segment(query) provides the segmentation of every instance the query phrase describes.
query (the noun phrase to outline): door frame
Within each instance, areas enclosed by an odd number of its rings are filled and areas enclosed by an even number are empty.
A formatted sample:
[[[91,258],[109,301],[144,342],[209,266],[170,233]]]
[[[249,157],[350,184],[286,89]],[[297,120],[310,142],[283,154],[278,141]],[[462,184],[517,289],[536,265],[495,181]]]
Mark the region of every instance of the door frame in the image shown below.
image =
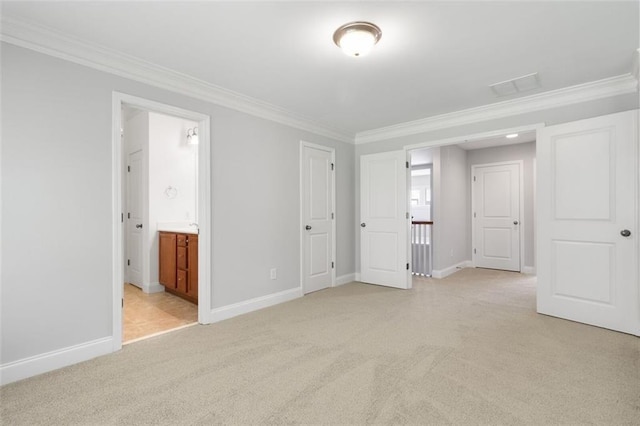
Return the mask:
[[[114,352],[122,348],[124,261],[124,231],[122,195],[124,190],[122,176],[124,165],[121,131],[123,123],[121,111],[123,104],[148,111],[161,113],[198,122],[199,139],[198,150],[198,174],[197,178],[198,194],[197,206],[198,212],[199,242],[198,246],[199,254],[198,323],[203,324],[211,323],[212,263],[212,249],[211,176],[210,117],[204,114],[161,103],[119,92],[113,90],[112,95],[112,256],[112,313],[112,339]]]
[[[519,186],[519,232],[519,272],[523,273],[523,259],[525,258],[524,225],[524,199],[523,195],[524,189],[524,160],[513,160],[511,161],[498,162],[479,164],[475,164],[471,166],[471,207],[471,240],[472,250],[476,245],[476,221],[473,220],[473,215],[475,203],[475,193],[473,183],[473,178],[476,168],[485,167],[511,165],[518,165],[519,170],[519,174],[518,178]],[[476,256],[472,251],[472,267],[476,267]]]
[[[299,150],[299,229],[300,277],[300,288],[303,294],[305,290],[305,267],[304,263],[305,255],[305,232],[304,228],[305,224],[304,211],[304,179],[306,167],[304,161],[304,148],[307,147],[326,151],[331,153],[331,160],[334,167],[334,172],[332,182],[332,195],[331,200],[334,217],[331,225],[332,241],[331,254],[334,265],[331,272],[331,287],[336,287],[336,281],[337,262],[336,255],[337,248],[336,237],[336,224],[338,217],[336,209],[336,177],[337,167],[335,159],[335,148],[308,142],[301,140]]]
[[[429,148],[433,148],[451,145],[459,145],[476,140],[502,136],[508,134],[536,131],[536,141],[538,130],[546,127],[544,122],[532,124],[509,128],[492,130],[490,131],[453,137],[443,139],[439,139],[410,145],[406,145],[402,148],[407,152],[407,158],[410,158],[410,151],[420,149]],[[435,247],[437,232],[434,225],[432,236]],[[535,199],[534,201],[534,212],[533,219],[534,225],[537,221],[537,212],[535,208]],[[534,230],[534,254],[536,251],[537,238],[535,234],[536,230]],[[504,146],[512,145],[514,143],[505,140]],[[408,185],[408,194],[410,194],[410,179]],[[521,256],[521,274],[522,270],[523,255]],[[536,185],[535,180],[538,176],[534,176],[534,186]],[[409,195],[408,197],[408,203],[410,203]],[[521,237],[521,245],[523,241]],[[520,231],[523,232],[523,227]]]

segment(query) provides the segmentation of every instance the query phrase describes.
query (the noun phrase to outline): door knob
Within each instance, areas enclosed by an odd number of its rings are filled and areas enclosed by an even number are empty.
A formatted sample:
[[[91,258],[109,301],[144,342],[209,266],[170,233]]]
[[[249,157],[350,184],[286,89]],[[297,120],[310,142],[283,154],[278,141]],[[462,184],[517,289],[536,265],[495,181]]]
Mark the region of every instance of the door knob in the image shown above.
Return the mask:
[[[144,226],[142,224],[136,224],[136,228],[140,229]]]
[[[306,225],[305,228],[306,230],[310,230],[313,228],[309,225]]]
[[[512,223],[515,225],[518,225],[519,223],[520,222],[516,220]]]
[[[620,234],[624,237],[628,237],[632,234],[631,233],[628,229],[625,229],[620,232]]]
[[[359,225],[364,228],[365,226],[366,228],[366,222],[365,224],[364,222]]]

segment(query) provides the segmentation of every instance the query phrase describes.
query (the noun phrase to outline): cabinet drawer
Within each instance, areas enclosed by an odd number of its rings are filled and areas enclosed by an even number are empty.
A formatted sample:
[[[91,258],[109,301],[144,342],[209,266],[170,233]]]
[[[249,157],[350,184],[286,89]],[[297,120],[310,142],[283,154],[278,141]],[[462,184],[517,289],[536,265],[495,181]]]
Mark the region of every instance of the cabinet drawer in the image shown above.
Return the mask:
[[[185,293],[187,292],[187,271],[183,270],[178,270],[177,273],[177,283],[176,290],[180,292]]]
[[[187,261],[187,248],[185,247],[177,247],[177,268],[180,269],[187,269],[188,264]]]
[[[186,247],[188,243],[188,236],[184,234],[177,234],[177,245],[180,247]]]

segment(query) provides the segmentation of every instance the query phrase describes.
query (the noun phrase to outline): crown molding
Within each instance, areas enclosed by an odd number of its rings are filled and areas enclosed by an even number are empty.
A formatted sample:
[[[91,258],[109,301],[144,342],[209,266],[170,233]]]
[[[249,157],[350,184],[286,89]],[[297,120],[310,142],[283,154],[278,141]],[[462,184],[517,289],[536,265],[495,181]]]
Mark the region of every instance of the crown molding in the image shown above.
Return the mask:
[[[376,129],[356,133],[355,144],[363,144],[422,133],[496,119],[565,106],[610,97],[637,92],[638,88],[638,80],[630,74],[618,76],[546,92],[525,97],[486,105],[444,114]]]
[[[632,73],[529,96],[467,109],[385,127],[359,132],[354,135],[346,131],[330,128],[307,117],[257,99],[217,86],[207,82],[102,46],[86,42],[46,27],[25,22],[12,17],[2,16],[0,31],[0,41],[12,44],[126,78],[205,101],[288,126],[351,144],[362,144],[512,116],[625,94],[638,92],[638,52],[634,53],[635,58]]]
[[[0,37],[1,41],[32,50],[160,88],[185,95],[255,116],[336,140],[354,144],[354,135],[344,131],[329,128],[309,118],[257,99],[238,93],[190,76],[96,44],[86,42],[46,27],[25,22],[12,17],[2,16]]]

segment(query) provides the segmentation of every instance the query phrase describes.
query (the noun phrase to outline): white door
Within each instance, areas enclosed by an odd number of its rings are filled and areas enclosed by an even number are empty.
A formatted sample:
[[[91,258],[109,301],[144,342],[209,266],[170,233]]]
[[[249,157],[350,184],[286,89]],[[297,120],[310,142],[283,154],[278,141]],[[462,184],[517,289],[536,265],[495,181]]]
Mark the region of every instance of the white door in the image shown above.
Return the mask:
[[[521,163],[504,163],[502,164],[478,165],[472,167],[472,193],[473,205],[472,209],[473,237],[473,260],[476,267],[488,268],[513,271],[520,271],[521,207]]]
[[[127,223],[126,252],[125,273],[128,282],[137,286],[142,287],[142,252],[143,248],[142,191],[142,158],[143,160],[142,149],[128,154],[127,175],[127,212],[126,217]]]
[[[538,285],[537,312],[633,334],[640,335],[640,303],[638,289],[638,152],[637,111],[630,111],[545,128],[539,131],[537,145],[538,186],[537,191],[538,213]]]
[[[404,151],[395,151],[361,156],[361,222],[360,226],[361,238],[361,273],[360,280],[363,282],[405,289],[410,288],[411,284],[408,255],[409,207],[407,188],[409,181],[406,155]]]
[[[303,143],[301,155],[302,189],[302,219],[303,273],[303,286],[305,294],[332,286],[335,278],[333,253],[334,240],[333,178],[334,174],[333,149]]]

